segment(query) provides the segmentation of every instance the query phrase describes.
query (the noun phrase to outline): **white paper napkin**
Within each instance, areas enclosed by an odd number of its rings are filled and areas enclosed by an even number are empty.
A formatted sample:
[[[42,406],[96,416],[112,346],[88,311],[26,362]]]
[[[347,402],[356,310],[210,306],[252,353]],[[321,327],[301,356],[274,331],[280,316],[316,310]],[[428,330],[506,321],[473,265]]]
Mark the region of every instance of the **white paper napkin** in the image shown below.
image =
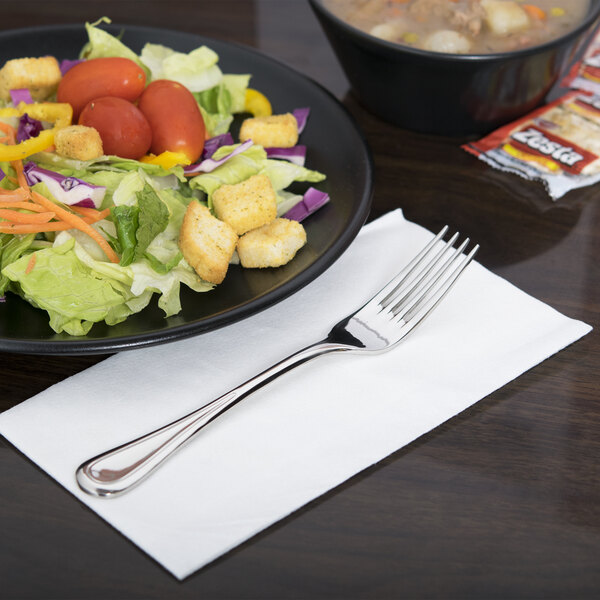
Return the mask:
[[[433,236],[430,232],[405,220],[399,210],[365,226],[351,247],[328,271],[298,293],[275,306],[240,323],[181,342],[118,354],[0,415],[0,432],[51,476],[176,576],[181,579],[345,480],[421,436],[590,331],[592,327],[564,316],[473,262],[447,298],[418,330],[392,351],[382,355],[331,355],[300,366],[250,397],[209,426],[146,481],[122,497],[95,499],[78,490],[73,472],[83,460],[140,435],[198,407],[303,346],[323,338],[334,323],[363,303]]]

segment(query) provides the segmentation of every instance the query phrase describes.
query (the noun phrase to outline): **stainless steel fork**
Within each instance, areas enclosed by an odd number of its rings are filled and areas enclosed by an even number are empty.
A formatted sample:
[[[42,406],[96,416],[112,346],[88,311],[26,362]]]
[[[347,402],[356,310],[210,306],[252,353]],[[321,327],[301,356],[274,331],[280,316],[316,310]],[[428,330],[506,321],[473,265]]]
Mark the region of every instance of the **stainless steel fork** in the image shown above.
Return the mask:
[[[335,325],[325,340],[304,348],[204,406],[174,422],[130,442],[101,454],[85,462],[77,469],[76,476],[79,486],[85,491],[95,496],[110,497],[125,492],[144,479],[168,457],[209,423],[253,392],[280,375],[305,362],[319,356],[337,351],[384,352],[394,347],[428,316],[444,297],[473,258],[479,247],[475,245],[468,254],[464,253],[469,243],[468,238],[455,249],[458,233],[445,243],[447,225],[401,272],[361,308]]]

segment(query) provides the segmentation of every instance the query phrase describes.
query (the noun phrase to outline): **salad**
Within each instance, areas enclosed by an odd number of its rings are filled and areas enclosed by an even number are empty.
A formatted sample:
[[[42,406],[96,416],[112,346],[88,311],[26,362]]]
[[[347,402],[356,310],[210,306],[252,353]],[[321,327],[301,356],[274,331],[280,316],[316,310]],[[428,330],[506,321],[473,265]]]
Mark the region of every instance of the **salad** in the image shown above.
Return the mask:
[[[301,221],[328,201],[330,197],[310,185],[326,179],[324,174],[305,167],[306,147],[298,143],[311,111],[305,106],[277,116],[264,94],[249,87],[251,74],[224,74],[218,66],[218,55],[205,45],[186,54],[149,42],[138,55],[101,27],[106,18],[85,27],[89,38],[78,57],[25,58],[8,61],[0,71],[0,303],[11,292],[48,313],[51,329],[75,336],[86,335],[95,323],[115,324],[144,309],[155,295],[166,318],[181,311],[180,290],[182,283],[197,292],[208,292],[221,282],[230,268],[274,268],[289,261],[307,240]],[[237,141],[233,137],[232,126],[236,113],[244,119]],[[293,182],[305,182],[302,194],[289,191]]]

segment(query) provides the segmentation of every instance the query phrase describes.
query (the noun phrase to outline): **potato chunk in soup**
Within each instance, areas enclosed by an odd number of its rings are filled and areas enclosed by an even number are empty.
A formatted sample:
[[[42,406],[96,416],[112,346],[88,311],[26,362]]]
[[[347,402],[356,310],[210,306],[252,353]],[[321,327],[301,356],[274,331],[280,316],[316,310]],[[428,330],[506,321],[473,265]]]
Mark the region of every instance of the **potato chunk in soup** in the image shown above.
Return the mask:
[[[527,30],[531,25],[531,21],[525,8],[514,1],[498,0],[481,0],[481,5],[484,10],[484,21],[491,33],[497,36],[506,36]]]
[[[541,44],[561,36],[576,27],[587,16],[591,0],[345,0],[323,0],[324,5],[346,22],[376,37],[392,42],[436,52],[460,54],[481,54],[513,51]]]

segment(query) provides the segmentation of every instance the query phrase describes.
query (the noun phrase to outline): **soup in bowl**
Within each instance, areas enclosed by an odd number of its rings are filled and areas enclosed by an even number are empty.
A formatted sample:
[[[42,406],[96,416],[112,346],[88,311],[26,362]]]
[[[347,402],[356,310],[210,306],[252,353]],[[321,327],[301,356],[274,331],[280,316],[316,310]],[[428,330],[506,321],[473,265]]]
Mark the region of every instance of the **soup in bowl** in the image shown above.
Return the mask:
[[[532,0],[528,2],[508,0],[324,0],[324,5],[333,13],[351,25],[383,40],[429,51],[460,54],[484,54],[513,51],[541,44],[560,37],[582,23],[590,9],[590,0]]]
[[[600,0],[403,0],[309,0],[350,82],[353,91],[361,103],[371,112],[389,122],[411,130],[447,135],[467,135],[484,134],[501,125],[517,118],[539,106],[588,41],[600,17]]]

